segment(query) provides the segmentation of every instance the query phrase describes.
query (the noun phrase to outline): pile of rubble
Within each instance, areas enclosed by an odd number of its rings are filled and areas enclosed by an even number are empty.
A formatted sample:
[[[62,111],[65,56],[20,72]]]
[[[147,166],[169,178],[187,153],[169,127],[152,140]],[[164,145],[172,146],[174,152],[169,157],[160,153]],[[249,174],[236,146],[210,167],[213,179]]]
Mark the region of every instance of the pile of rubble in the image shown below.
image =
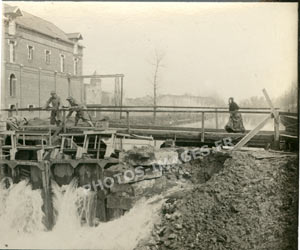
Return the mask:
[[[235,152],[230,155],[219,155],[219,160],[214,160],[214,155],[185,164],[192,174],[192,179],[195,185],[192,191],[178,193],[168,198],[161,212],[161,223],[155,226],[151,238],[137,249],[146,249],[150,250],[157,249],[252,249],[297,249],[298,177],[297,158],[293,156],[264,153]],[[214,166],[210,169],[209,164]]]

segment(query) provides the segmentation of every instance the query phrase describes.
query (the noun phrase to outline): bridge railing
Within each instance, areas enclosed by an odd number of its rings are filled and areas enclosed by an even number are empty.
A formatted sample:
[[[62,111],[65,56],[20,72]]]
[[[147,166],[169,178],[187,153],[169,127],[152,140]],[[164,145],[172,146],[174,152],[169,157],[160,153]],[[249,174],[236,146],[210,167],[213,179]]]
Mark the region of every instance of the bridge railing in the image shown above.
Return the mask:
[[[201,138],[204,142],[205,127],[208,128],[206,122],[209,118],[211,122],[213,119],[215,124],[215,129],[220,129],[220,116],[223,116],[229,113],[228,107],[207,107],[185,106],[159,106],[155,107],[151,106],[109,106],[89,105],[84,111],[100,113],[103,118],[103,114],[119,114],[111,121],[114,123],[114,127],[120,126],[126,128],[129,133],[132,126],[138,124],[139,122],[145,126],[149,126],[149,127],[157,125],[166,129],[168,128],[172,129],[180,117],[186,117],[192,119],[196,118],[197,124],[201,125]],[[272,114],[269,108],[251,108],[247,107],[245,108],[240,108],[239,113],[247,115],[255,115]],[[48,112],[52,109],[34,108],[20,108],[18,109],[1,109],[1,111],[14,112],[30,111],[33,112],[37,111],[40,112]],[[65,132],[66,130],[66,112],[70,112],[71,108],[60,108],[63,117],[62,124]],[[277,108],[279,115],[297,116],[297,113],[285,112]],[[274,118],[274,134],[279,134],[279,127]],[[175,124],[164,123],[168,118],[172,118],[175,122]],[[159,115],[151,117],[154,112]],[[193,121],[186,119],[187,124]],[[151,120],[156,116],[157,121]],[[170,115],[167,118],[166,114]],[[164,124],[160,124],[161,121]]]

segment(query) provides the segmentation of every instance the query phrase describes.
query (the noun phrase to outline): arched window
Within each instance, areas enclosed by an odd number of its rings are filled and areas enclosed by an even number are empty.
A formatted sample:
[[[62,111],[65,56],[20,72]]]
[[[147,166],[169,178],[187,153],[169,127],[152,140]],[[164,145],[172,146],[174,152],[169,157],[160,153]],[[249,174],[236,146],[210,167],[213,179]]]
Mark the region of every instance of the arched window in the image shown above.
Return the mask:
[[[10,97],[15,97],[16,95],[16,78],[14,74],[11,74],[9,80],[9,93]]]

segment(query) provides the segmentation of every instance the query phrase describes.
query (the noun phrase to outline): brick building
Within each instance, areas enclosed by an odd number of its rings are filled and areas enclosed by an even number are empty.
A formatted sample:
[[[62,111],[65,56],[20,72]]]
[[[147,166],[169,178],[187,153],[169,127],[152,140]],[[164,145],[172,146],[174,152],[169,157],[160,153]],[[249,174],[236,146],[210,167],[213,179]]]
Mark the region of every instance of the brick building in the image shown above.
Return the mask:
[[[9,108],[16,104],[18,108],[35,107],[40,107],[44,105],[46,101],[50,96],[50,91],[55,90],[64,103],[67,95],[72,95],[78,100],[83,101],[83,83],[81,79],[75,79],[71,76],[82,75],[82,68],[83,46],[78,43],[82,38],[81,33],[66,33],[59,28],[54,24],[21,10],[15,6],[10,6],[5,4],[3,11],[2,48],[1,108]],[[23,112],[23,115],[28,115],[32,117],[45,117],[49,116],[49,112]]]

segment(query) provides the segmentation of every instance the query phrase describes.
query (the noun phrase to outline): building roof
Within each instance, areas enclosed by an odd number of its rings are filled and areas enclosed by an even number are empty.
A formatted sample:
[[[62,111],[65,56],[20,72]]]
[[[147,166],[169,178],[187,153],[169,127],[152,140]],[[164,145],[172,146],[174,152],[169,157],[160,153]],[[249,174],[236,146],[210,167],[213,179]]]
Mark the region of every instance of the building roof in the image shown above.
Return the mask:
[[[79,33],[70,33],[66,34],[69,39],[74,40],[82,40],[83,38],[81,34]]]
[[[31,30],[33,30],[51,37],[73,44],[73,41],[69,39],[68,34],[63,31],[54,24],[41,18],[24,11],[21,11],[22,15],[17,17],[15,20],[17,24]],[[10,14],[10,12],[16,9],[20,10],[19,9],[18,7],[5,4],[4,5],[4,14]],[[79,33],[70,33],[72,34],[81,34]]]
[[[20,9],[16,6],[10,6],[5,4],[4,7],[4,11],[5,15],[10,15],[14,17],[21,16],[22,16],[22,13]]]

